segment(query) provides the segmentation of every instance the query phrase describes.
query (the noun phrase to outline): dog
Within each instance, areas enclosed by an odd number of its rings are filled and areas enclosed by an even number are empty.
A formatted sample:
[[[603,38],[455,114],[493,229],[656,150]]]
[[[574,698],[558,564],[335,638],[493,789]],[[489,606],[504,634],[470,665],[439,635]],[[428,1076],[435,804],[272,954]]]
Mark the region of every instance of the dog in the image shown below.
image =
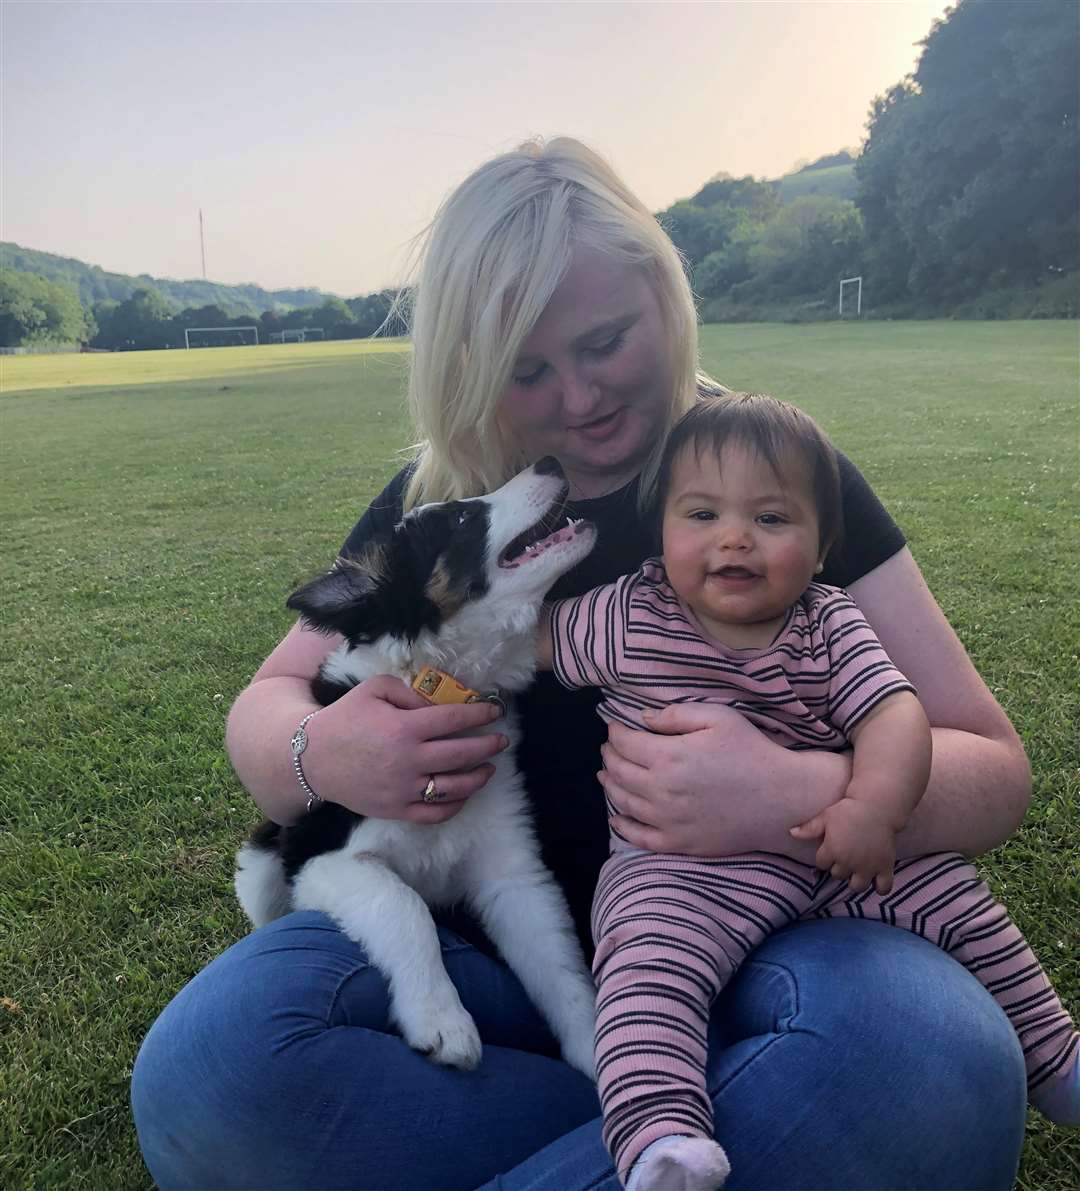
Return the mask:
[[[595,991],[562,891],[542,863],[514,753],[520,734],[514,714],[501,700],[528,687],[536,669],[535,633],[543,596],[559,576],[581,561],[596,543],[593,524],[564,517],[568,485],[558,461],[546,457],[488,496],[419,506],[402,519],[389,539],[296,590],[286,602],[310,627],[345,638],[323,663],[311,686],[316,699],[325,706],[371,676],[390,673],[409,683],[448,680],[503,705],[504,716],[485,731],[505,733],[511,744],[494,758],[495,773],[455,816],[435,826],[363,817],[339,805],[324,802],[291,827],[265,822],[238,851],[235,888],[247,917],[258,927],[294,909],[322,910],[361,946],[388,982],[392,1019],[408,1045],[437,1063],[467,1070],[479,1063],[482,1043],[445,970],[431,909],[463,902],[476,917],[550,1026],[569,1065],[594,1078]]]

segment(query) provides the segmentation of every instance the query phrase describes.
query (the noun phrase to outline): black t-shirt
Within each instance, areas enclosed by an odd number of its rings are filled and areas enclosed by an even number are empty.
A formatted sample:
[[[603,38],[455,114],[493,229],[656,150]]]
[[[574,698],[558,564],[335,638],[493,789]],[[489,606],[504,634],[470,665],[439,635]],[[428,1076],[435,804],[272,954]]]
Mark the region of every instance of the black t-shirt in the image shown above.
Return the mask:
[[[596,712],[600,694],[595,689],[567,690],[549,673],[539,673],[534,684],[516,700],[524,734],[516,756],[526,784],[545,861],[565,891],[583,944],[590,955],[589,911],[599,871],[608,854],[608,831],[604,798],[595,776],[600,767],[600,747],[606,737],[606,727]],[[597,546],[577,567],[563,576],[548,594],[551,599],[576,596],[637,569],[645,559],[659,553],[658,519],[641,517],[637,504],[637,481],[597,499],[569,503],[567,513],[596,523],[598,534]],[[837,451],[842,488],[843,536],[827,557],[819,582],[846,587],[903,548],[905,537],[855,466]],[[400,472],[369,507],[347,538],[341,553],[354,553],[389,533],[402,515],[403,496],[409,469]],[[452,924],[471,938],[476,934],[456,918]]]

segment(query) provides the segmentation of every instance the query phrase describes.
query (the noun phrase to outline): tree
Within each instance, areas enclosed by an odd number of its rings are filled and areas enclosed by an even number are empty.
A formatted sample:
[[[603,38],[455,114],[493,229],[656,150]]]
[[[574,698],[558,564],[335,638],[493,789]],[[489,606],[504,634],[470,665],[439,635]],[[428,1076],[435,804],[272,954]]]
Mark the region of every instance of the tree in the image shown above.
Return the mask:
[[[745,213],[755,220],[764,221],[772,217],[780,205],[777,185],[772,182],[757,180],[750,176],[736,178],[722,174],[715,177],[689,200],[692,205],[707,208],[723,205]]]
[[[156,290],[144,288],[136,291],[133,295],[110,310],[94,342],[95,346],[107,347],[119,350],[162,348],[172,345],[177,333],[172,322],[172,307],[168,300]]]
[[[710,253],[693,269],[692,276],[693,291],[700,297],[707,298],[724,296],[735,285],[748,279],[751,275],[750,255],[757,229],[753,233],[734,236],[725,248]]]
[[[863,243],[862,223],[858,211],[850,201],[819,195],[807,195],[786,204],[762,230],[759,238],[750,246],[747,263],[753,280],[745,284],[747,291],[789,296],[831,293],[840,277],[860,272]]]
[[[340,298],[334,297],[327,299],[318,307],[308,313],[307,325],[323,328],[327,338],[350,338],[355,337],[352,312],[346,302]]]
[[[726,207],[701,207],[687,200],[681,200],[660,214],[660,220],[665,230],[685,259],[693,266],[711,252],[719,250],[725,246],[737,221],[735,214]]]
[[[188,307],[173,317],[173,321],[180,330],[182,339],[182,329],[194,327],[209,327],[218,328],[230,325],[233,321],[229,316],[218,304],[207,304],[197,307]],[[246,322],[250,326],[250,318]]]
[[[914,76],[894,87],[872,107],[867,143],[857,163],[858,196],[876,270],[889,274],[887,288],[880,277],[876,288],[945,299],[975,292],[984,285],[1032,281],[1048,272],[1080,269],[1080,180],[1076,64],[1080,59],[1080,28],[1075,5],[1054,0],[1029,0],[1024,4],[1002,4],[984,0],[962,0],[929,32]]]
[[[905,146],[910,143],[918,98],[913,84],[905,82],[894,86],[884,96],[876,98],[872,107],[868,138],[855,167],[858,190],[856,201],[862,215],[867,241],[867,267],[875,278],[875,291],[880,299],[889,300],[905,294],[914,258],[914,249],[900,211],[900,196],[904,188]]]
[[[65,344],[86,342],[91,338],[94,328],[93,320],[83,308],[74,290],[67,285],[50,281],[32,274],[0,268],[0,346],[17,346],[47,343]]]
[[[659,220],[691,268],[696,292],[703,296],[718,294],[740,277],[734,277],[740,270],[733,262],[745,259],[744,242],[777,213],[780,205],[776,187],[772,183],[755,180],[751,177],[736,178],[719,174],[708,182],[692,199],[679,201],[658,215]]]
[[[349,299],[345,302],[351,313],[357,337],[369,337],[382,330],[396,298],[396,290],[388,290]],[[386,328],[385,334],[404,334],[406,329],[404,326]]]

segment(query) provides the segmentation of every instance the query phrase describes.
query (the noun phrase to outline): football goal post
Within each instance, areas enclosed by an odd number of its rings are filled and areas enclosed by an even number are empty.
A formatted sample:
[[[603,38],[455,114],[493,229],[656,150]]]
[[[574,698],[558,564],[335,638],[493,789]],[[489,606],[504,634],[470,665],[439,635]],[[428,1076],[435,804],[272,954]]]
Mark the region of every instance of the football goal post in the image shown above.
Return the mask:
[[[251,332],[255,346],[259,343],[257,326],[238,326],[203,328],[185,328],[185,348],[192,349],[192,336],[196,337],[195,347],[224,346],[233,346],[252,341],[242,338],[246,333]],[[204,338],[200,343],[199,337]]]
[[[271,343],[303,343],[309,340],[321,340],[325,339],[324,329],[320,327],[309,327],[307,328],[292,328],[270,333],[267,340]]]
[[[856,316],[861,316],[861,305],[862,275],[841,280],[840,285],[838,317],[843,318],[844,304],[845,286],[852,285],[856,285]]]

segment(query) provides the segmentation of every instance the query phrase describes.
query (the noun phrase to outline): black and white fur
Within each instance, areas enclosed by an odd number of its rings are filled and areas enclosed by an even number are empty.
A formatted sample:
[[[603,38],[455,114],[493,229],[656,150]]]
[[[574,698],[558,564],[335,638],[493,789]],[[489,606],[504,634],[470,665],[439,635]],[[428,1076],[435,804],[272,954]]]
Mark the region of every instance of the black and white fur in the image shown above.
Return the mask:
[[[326,803],[290,828],[266,822],[237,853],[236,890],[245,914],[258,927],[294,909],[318,909],[333,918],[388,980],[392,1017],[408,1044],[441,1064],[467,1069],[479,1062],[482,1042],[446,972],[430,908],[464,902],[474,913],[551,1027],[567,1062],[591,1077],[594,1073],[594,989],[560,888],[542,864],[514,754],[520,731],[513,713],[482,730],[506,734],[511,744],[494,758],[495,774],[458,814],[437,826],[364,818],[338,805]],[[318,702],[329,703],[372,675],[391,674],[408,682],[426,664],[445,671],[475,691],[521,692],[535,672],[535,631],[543,596],[557,578],[587,555],[596,540],[594,527],[560,516],[568,488],[557,460],[545,458],[489,496],[419,507],[404,518],[388,543],[340,566],[294,593],[288,602],[311,626],[346,638],[324,663],[312,687]]]

